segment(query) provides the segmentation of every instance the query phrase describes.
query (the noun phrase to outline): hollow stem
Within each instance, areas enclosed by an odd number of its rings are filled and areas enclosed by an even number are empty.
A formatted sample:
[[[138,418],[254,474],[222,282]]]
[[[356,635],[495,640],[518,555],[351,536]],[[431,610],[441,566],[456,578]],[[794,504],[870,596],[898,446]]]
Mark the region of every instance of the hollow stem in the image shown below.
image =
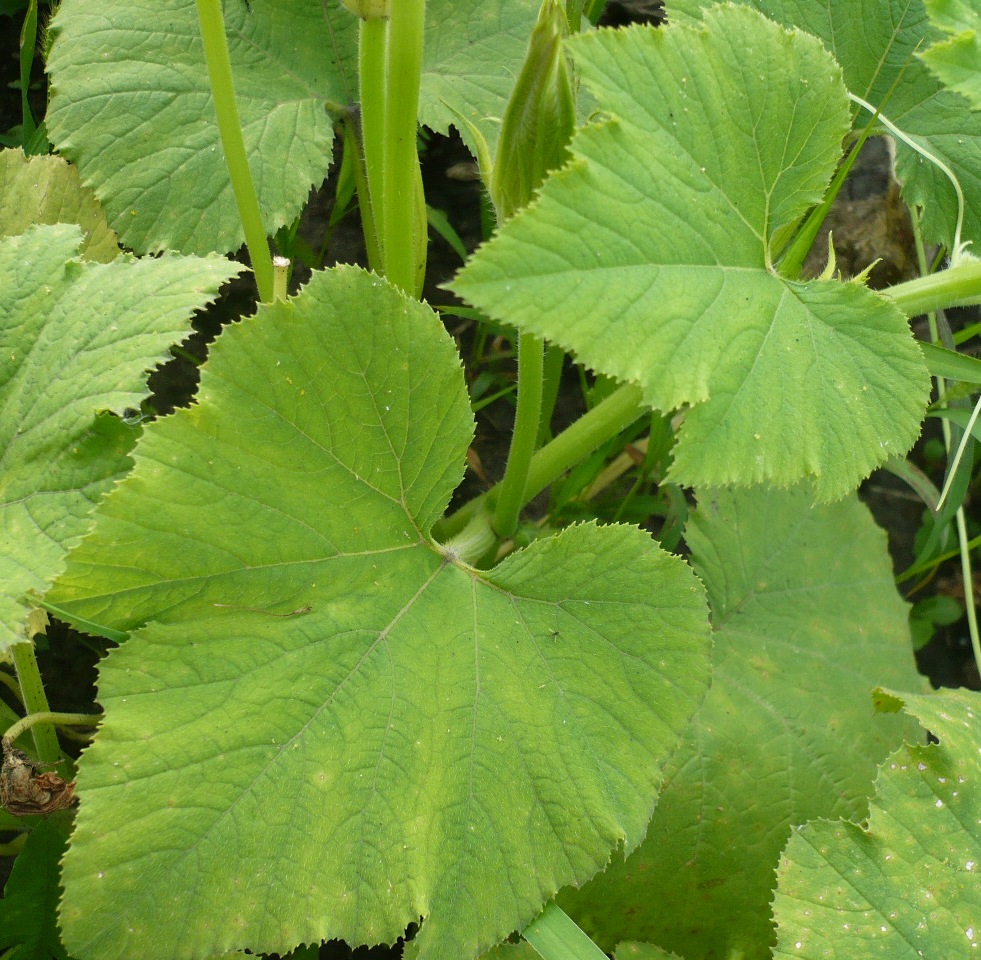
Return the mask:
[[[236,104],[230,60],[221,7],[221,0],[196,0],[200,27],[222,145],[260,297],[263,302],[272,303],[274,294],[273,265],[246,151]]]
[[[421,171],[416,143],[419,91],[421,76],[425,15],[425,0],[399,0],[391,5],[386,52],[382,218],[382,244],[386,276],[394,284],[412,295],[419,294],[425,267],[426,222],[422,191]]]
[[[908,316],[913,317],[940,309],[981,304],[981,262],[963,262],[948,269],[925,275],[889,288],[883,292]]]
[[[442,544],[445,553],[450,554],[469,564],[474,564],[495,545],[497,538],[491,523],[490,515],[483,511],[478,511],[469,520],[465,527],[457,534]]]
[[[287,258],[279,256],[273,257],[274,283],[273,296],[275,300],[280,300],[285,301],[288,296],[288,285],[291,265],[291,261]]]
[[[546,443],[552,438],[551,423],[557,401],[565,358],[565,353],[561,348],[550,344],[546,349],[544,364],[542,406],[538,440],[540,446]]]
[[[527,503],[569,469],[646,413],[640,388],[634,385],[623,385],[532,456],[522,500]],[[452,537],[466,526],[476,513],[495,503],[500,493],[501,483],[470,502],[438,524],[433,534],[443,538]]]
[[[16,741],[27,730],[39,725],[47,725],[49,729],[54,726],[98,726],[102,716],[78,713],[63,713],[48,711],[29,714],[15,723],[5,732],[4,736],[12,741]]]
[[[20,694],[27,716],[13,725],[17,727],[33,715],[47,715],[50,710],[34,651],[33,642],[16,643],[10,649],[20,690]],[[54,729],[49,725],[35,727],[32,731],[36,753],[41,762],[54,764],[61,758],[61,751]],[[19,733],[10,739],[17,739]]]
[[[544,342],[533,334],[521,333],[518,343],[518,386],[516,416],[505,474],[501,482],[494,515],[494,528],[501,538],[511,537],[517,528],[519,513],[526,501],[524,495],[531,461],[539,433],[541,419],[543,387]]]
[[[631,384],[621,387],[578,420],[535,454],[532,460],[524,493],[525,502],[529,501],[569,469],[646,413],[640,388]]]
[[[380,240],[384,226],[380,219],[384,206],[384,182],[386,102],[386,50],[389,20],[386,18],[361,19],[359,30],[359,80],[361,108],[357,134],[367,190],[367,206],[360,190],[361,213],[367,240],[369,231],[374,235],[369,247],[385,246]],[[384,263],[374,262],[369,259],[373,269],[383,273]]]

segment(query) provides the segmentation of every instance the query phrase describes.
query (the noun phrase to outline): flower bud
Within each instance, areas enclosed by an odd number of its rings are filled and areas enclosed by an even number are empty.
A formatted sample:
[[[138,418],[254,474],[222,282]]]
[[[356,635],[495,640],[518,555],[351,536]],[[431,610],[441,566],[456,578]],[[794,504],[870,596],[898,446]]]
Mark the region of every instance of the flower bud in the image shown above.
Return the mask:
[[[575,125],[575,96],[572,72],[562,48],[562,41],[568,30],[562,3],[557,0],[543,0],[537,23],[532,33],[527,54],[504,116],[494,165],[490,180],[490,192],[500,221],[508,219],[529,201],[549,171],[560,166],[570,158],[567,147]]]

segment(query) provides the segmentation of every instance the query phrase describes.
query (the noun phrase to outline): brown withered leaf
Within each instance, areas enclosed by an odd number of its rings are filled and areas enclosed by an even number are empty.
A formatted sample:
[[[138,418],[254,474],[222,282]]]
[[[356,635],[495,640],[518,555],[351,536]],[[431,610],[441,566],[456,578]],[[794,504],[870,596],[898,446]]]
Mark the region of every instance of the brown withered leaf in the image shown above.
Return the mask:
[[[74,802],[75,782],[67,783],[56,774],[44,771],[28,756],[14,747],[10,739],[2,738],[3,763],[0,767],[0,801],[7,811],[16,816],[42,815],[69,808]]]

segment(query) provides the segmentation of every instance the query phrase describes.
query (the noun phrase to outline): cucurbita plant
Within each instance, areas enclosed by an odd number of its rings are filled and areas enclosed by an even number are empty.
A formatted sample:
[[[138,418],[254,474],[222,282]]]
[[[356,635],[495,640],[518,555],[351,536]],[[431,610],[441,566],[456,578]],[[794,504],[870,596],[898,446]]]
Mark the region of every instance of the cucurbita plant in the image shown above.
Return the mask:
[[[972,464],[969,391],[981,381],[981,362],[956,351],[942,309],[981,302],[981,265],[970,253],[981,234],[981,111],[976,5],[901,0],[668,2],[665,26],[594,29],[602,4],[552,0],[299,0],[62,0],[45,45],[51,96],[43,127],[56,155],[0,154],[0,415],[4,583],[0,640],[14,709],[4,703],[7,854],[16,856],[0,908],[0,947],[10,956],[169,960],[265,953],[315,958],[323,941],[403,945],[406,955],[445,960],[512,953],[560,957],[971,957],[981,934],[978,693],[930,690],[915,668],[907,616],[882,534],[855,491],[880,466],[914,478],[905,460],[929,412],[946,425],[951,467],[943,496],[924,479],[918,488],[934,511],[917,569],[930,570],[953,542],[971,567],[962,504]],[[457,127],[477,158],[498,227],[447,286],[477,315],[508,330],[518,358],[514,431],[501,482],[453,508],[475,428],[460,352],[420,292],[426,269],[426,209],[416,141],[419,123],[439,132]],[[889,135],[922,256],[921,276],[879,292],[837,270],[832,239],[823,275],[805,277],[801,264],[867,136]],[[292,294],[266,239],[289,229],[332,162],[335,130],[364,226],[370,268],[320,267]],[[260,297],[256,312],[227,326],[211,347],[192,406],[139,423],[147,372],[189,333],[191,315],[245,268],[227,257],[245,241]],[[96,714],[53,711],[33,655],[46,611],[113,644],[99,666]],[[676,527],[609,522],[589,498],[629,443],[653,499],[678,511]],[[563,365],[570,356],[602,386],[570,427],[551,433]],[[98,724],[76,763],[66,758],[54,730]],[[551,504],[590,465],[572,524]],[[927,313],[933,344],[914,340],[909,319]]]

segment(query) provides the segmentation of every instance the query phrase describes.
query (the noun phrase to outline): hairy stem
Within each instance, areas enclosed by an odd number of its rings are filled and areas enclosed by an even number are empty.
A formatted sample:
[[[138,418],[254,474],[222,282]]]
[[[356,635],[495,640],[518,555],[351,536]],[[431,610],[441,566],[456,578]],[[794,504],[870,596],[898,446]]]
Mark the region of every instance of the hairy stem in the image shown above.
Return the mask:
[[[521,333],[518,344],[518,387],[516,416],[504,478],[501,482],[494,517],[494,527],[500,537],[507,538],[513,535],[517,527],[520,510],[527,501],[524,496],[531,461],[539,433],[542,407],[544,344],[535,334]]]
[[[13,725],[16,727],[28,720],[32,714],[48,714],[50,709],[44,689],[34,651],[33,642],[15,643],[10,649],[20,689],[20,694],[27,716]],[[37,726],[32,731],[37,756],[44,763],[54,764],[61,758],[61,751],[54,729],[49,725]]]
[[[260,297],[263,302],[270,303],[274,296],[273,265],[245,148],[235,98],[230,60],[220,0],[196,0],[201,32],[223,150],[241,220]]]
[[[49,729],[53,726],[97,726],[101,720],[101,716],[77,713],[63,713],[47,711],[29,714],[15,723],[5,732],[4,736],[12,741],[16,741],[25,731],[39,725],[47,725]]]
[[[382,234],[386,276],[394,284],[412,295],[420,294],[425,268],[426,219],[422,191],[421,171],[416,143],[419,90],[421,75],[425,13],[425,0],[399,0],[392,4],[388,32],[385,84],[385,131],[382,212]]]

